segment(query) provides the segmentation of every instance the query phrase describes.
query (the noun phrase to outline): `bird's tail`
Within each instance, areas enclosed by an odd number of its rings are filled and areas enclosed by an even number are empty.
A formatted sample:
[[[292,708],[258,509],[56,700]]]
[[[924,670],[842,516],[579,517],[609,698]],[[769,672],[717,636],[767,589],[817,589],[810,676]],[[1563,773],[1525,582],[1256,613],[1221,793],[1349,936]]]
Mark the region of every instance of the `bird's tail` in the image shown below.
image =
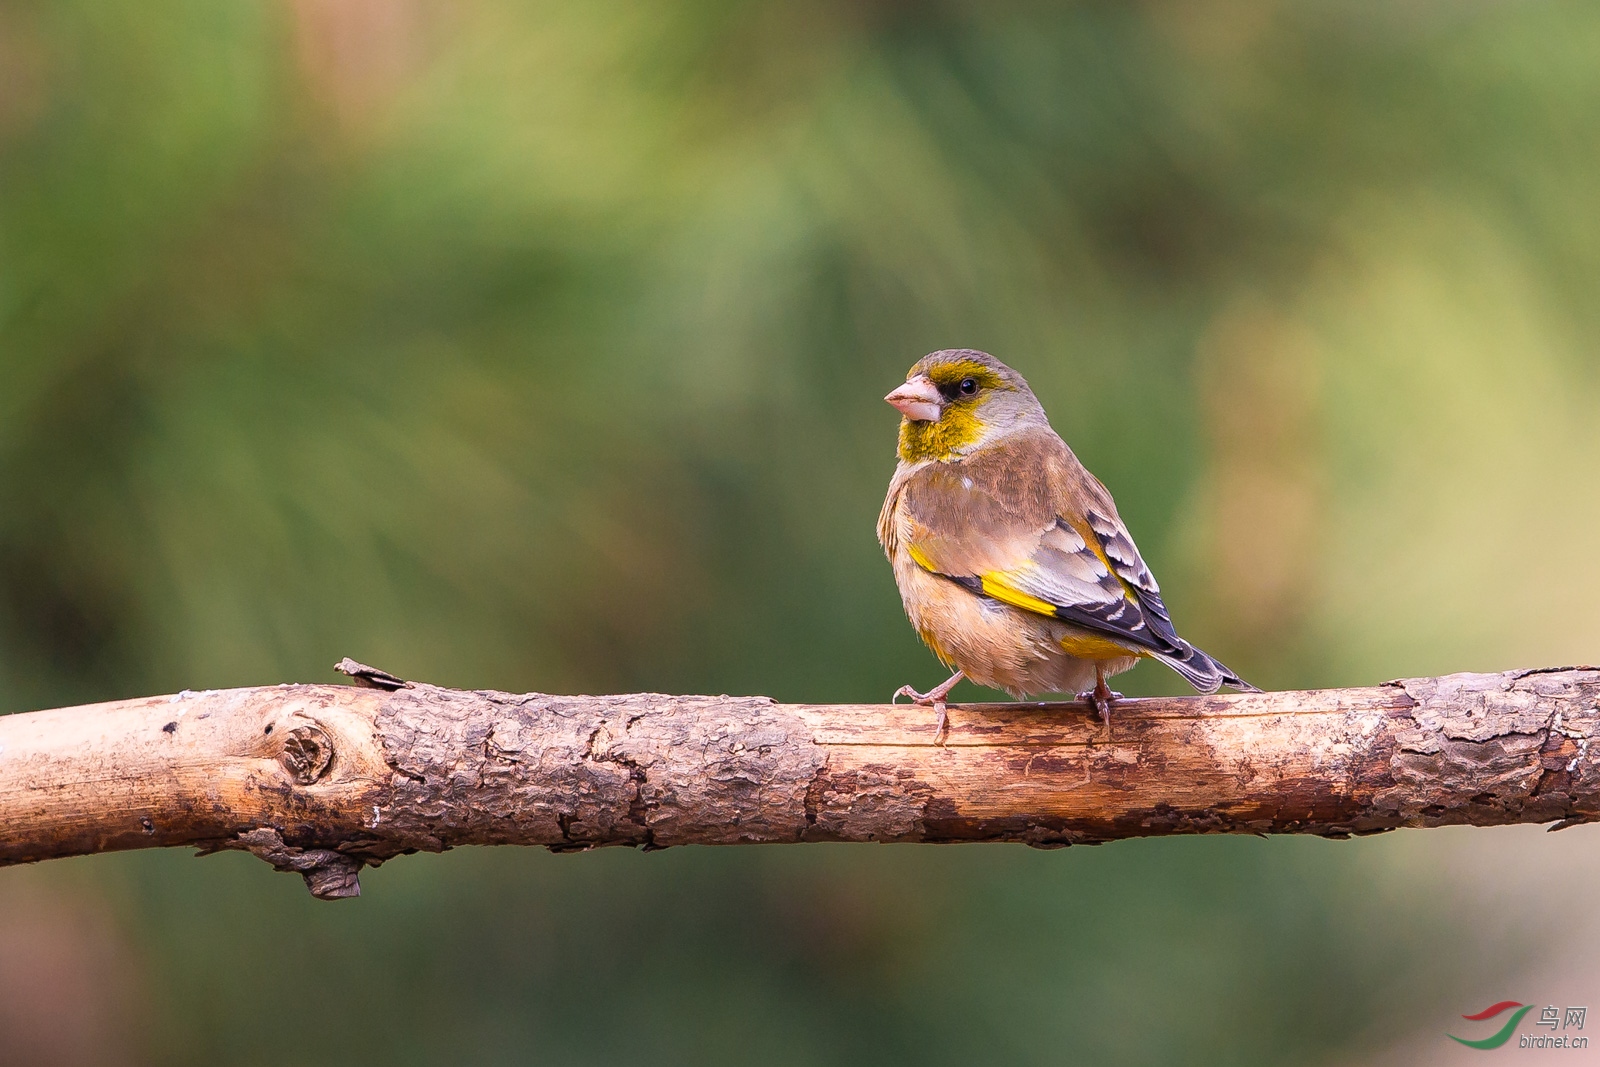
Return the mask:
[[[1155,658],[1169,666],[1191,683],[1198,692],[1209,694],[1215,692],[1224,685],[1242,692],[1261,692],[1258,688],[1244,681],[1224,665],[1201,650],[1185,643],[1181,644],[1182,652],[1171,654],[1155,653]]]

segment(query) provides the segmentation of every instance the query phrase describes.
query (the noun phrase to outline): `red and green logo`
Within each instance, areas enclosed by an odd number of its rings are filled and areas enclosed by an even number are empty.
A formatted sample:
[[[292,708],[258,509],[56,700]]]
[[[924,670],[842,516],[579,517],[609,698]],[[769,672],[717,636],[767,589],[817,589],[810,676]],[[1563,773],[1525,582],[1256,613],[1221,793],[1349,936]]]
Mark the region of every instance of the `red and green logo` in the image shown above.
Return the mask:
[[[1494,1018],[1509,1010],[1516,1009],[1502,1027],[1495,1033],[1488,1037],[1476,1040],[1471,1040],[1448,1034],[1450,1038],[1467,1047],[1485,1050],[1499,1048],[1508,1042],[1525,1015],[1531,1010],[1532,1006],[1509,1000],[1497,1003],[1477,1013],[1461,1016],[1467,1020],[1477,1022]]]

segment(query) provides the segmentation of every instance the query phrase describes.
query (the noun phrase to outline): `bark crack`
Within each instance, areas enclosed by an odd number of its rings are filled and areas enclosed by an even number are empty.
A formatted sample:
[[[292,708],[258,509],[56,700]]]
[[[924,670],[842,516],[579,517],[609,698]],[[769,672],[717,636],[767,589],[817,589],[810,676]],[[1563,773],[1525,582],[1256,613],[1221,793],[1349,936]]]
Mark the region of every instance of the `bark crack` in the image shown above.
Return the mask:
[[[647,771],[639,761],[615,748],[610,734],[603,719],[589,734],[584,755],[585,760],[595,763],[607,763],[626,769],[631,792],[627,799],[627,819],[637,828],[639,839],[636,843],[641,850],[651,851],[666,847],[656,843],[654,830],[649,821],[650,805],[646,799]],[[635,715],[625,722],[624,732],[643,716]]]

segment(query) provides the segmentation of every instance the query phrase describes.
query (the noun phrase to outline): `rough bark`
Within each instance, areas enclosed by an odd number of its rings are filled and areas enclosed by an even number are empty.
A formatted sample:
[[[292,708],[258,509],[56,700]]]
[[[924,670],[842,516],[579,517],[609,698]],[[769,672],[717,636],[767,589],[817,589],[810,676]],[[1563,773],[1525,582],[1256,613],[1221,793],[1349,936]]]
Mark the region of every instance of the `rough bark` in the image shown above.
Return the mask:
[[[472,844],[541,845],[561,852],[596,847],[822,841],[1011,841],[1045,848],[1170,833],[1305,833],[1334,837],[1444,824],[1573,823],[1594,820],[1600,810],[1600,777],[1589,751],[1600,721],[1600,671],[1586,667],[1404,680],[1370,688],[1118,701],[1107,729],[1080,704],[952,705],[947,743],[936,745],[931,711],[905,705],[783,705],[761,697],[630,695],[589,697],[456,691],[406,681],[345,661],[358,686],[296,685],[200,692],[0,717],[0,865],[156,845],[248,850],[281,870],[300,872],[319,898],[357,895],[359,870],[400,854]]]

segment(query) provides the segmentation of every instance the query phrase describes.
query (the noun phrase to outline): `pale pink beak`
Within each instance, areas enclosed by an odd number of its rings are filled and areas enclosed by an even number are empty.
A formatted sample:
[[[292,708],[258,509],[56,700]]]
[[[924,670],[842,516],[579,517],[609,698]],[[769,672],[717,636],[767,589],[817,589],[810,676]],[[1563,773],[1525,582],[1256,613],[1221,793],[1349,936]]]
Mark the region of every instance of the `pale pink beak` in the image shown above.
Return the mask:
[[[943,398],[930,378],[920,374],[888,394],[884,399],[909,419],[915,421],[937,421],[942,414]]]

